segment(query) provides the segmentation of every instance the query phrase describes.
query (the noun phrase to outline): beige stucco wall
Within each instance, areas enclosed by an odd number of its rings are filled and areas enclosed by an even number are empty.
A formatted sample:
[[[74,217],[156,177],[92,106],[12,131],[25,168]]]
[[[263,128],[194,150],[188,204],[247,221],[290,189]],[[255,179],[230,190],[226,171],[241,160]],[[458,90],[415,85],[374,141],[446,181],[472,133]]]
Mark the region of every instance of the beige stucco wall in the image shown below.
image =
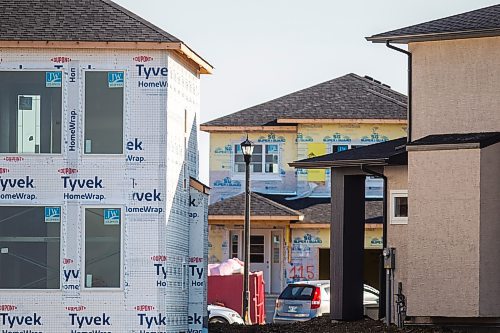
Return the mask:
[[[408,190],[408,177],[407,166],[392,166],[390,167],[385,167],[384,174],[387,178],[388,188],[387,213],[388,211],[388,247],[392,247],[396,248],[396,264],[394,282],[396,289],[399,282],[402,282],[403,286],[403,294],[406,294],[407,280],[407,266],[412,263],[408,256],[408,225],[400,225],[390,224],[390,208],[391,210],[390,195],[391,191],[398,190]]]
[[[485,148],[481,152],[481,222],[480,229],[481,233],[480,240],[480,316],[493,316],[500,317],[500,265],[499,261],[500,249],[500,181],[500,144],[496,144]]]
[[[465,150],[452,150],[409,152],[409,187],[408,258],[406,293],[408,303],[408,315],[413,316],[477,317],[479,313],[479,279],[480,159],[480,149],[467,149]]]
[[[466,133],[492,131],[500,131],[500,100],[498,96],[500,89],[500,37],[412,43],[410,49],[413,55],[413,113],[412,134],[414,140],[430,134],[449,133]]]

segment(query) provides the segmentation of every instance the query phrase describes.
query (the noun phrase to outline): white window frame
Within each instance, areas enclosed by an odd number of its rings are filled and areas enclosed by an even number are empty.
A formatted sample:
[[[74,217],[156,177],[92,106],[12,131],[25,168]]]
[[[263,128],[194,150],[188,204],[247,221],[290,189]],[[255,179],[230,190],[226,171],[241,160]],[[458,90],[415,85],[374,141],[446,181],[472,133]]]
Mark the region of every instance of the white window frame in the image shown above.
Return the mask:
[[[258,179],[275,180],[281,179],[280,173],[282,162],[281,143],[276,142],[276,143],[271,142],[267,143],[257,143],[253,146],[262,145],[262,172],[251,172],[251,176]],[[278,173],[265,173],[265,156],[266,155],[265,151],[266,145],[278,145]],[[232,145],[231,164],[231,172],[233,176],[233,179],[240,180],[244,180],[245,176],[245,172],[239,172],[235,171],[235,156],[236,158],[235,146],[240,144],[233,141]]]
[[[47,157],[54,156],[60,156],[63,154],[64,150],[65,133],[64,126],[66,119],[64,112],[65,105],[67,101],[64,93],[68,78],[63,74],[61,85],[61,110],[60,108],[61,116],[61,132],[60,153],[22,153],[18,152],[12,153],[0,153],[0,156],[26,156],[30,157],[37,156]],[[35,68],[11,69],[0,69],[0,72],[38,72],[42,73],[59,71],[64,74],[64,72],[62,69],[52,68],[51,67],[43,69]]]
[[[63,222],[62,217],[66,214],[63,212],[64,206],[60,203],[55,205],[47,204],[38,204],[34,205],[24,204],[1,204],[0,207],[59,207],[61,216],[60,225],[60,242],[59,246],[60,250],[59,261],[59,267],[60,279],[59,288],[47,289],[10,289],[0,288],[0,291],[7,293],[9,292],[34,293],[50,293],[59,292],[63,290],[63,280],[62,275],[64,268],[62,263],[63,253]]]
[[[390,224],[399,225],[403,225],[408,224],[408,217],[396,217],[395,214],[395,209],[396,205],[395,204],[396,198],[399,198],[404,197],[408,198],[408,190],[391,190],[390,193]]]
[[[124,212],[125,206],[117,205],[81,205],[82,223],[81,246],[82,247],[81,260],[81,265],[80,269],[81,273],[80,282],[80,289],[83,291],[90,291],[94,292],[107,291],[122,291],[124,288],[124,231]],[[86,271],[85,267],[86,259],[86,246],[85,242],[86,232],[86,228],[85,209],[106,209],[119,208],[121,213],[120,216],[120,286],[112,288],[106,287],[107,288],[93,287],[86,287],[85,281],[86,277]]]

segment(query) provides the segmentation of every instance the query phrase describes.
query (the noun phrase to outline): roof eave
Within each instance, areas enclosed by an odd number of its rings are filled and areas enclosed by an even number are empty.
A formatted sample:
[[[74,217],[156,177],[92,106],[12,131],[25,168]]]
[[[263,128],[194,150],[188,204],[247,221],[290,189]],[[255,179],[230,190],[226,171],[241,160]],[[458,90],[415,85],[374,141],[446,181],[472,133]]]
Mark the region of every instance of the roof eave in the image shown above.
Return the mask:
[[[413,42],[440,41],[439,40],[467,39],[472,38],[491,37],[500,36],[500,29],[494,28],[496,29],[490,29],[471,31],[448,32],[440,33],[421,34],[409,35],[403,35],[381,36],[374,35],[366,38],[366,40],[375,43],[385,43],[389,42],[397,44],[407,44]]]
[[[0,48],[23,48],[46,49],[115,49],[138,50],[172,50],[178,53],[189,61],[195,64],[199,69],[200,74],[212,74],[215,68],[198,55],[182,42],[157,42],[151,41],[147,42],[141,41],[70,41],[66,40],[62,41],[46,40],[0,40]]]
[[[297,126],[290,125],[286,126],[264,126],[266,125],[258,126],[253,126],[237,125],[233,126],[219,125],[207,125],[203,124],[199,126],[201,131],[210,132],[260,132],[264,131],[283,132],[294,132],[297,130]]]

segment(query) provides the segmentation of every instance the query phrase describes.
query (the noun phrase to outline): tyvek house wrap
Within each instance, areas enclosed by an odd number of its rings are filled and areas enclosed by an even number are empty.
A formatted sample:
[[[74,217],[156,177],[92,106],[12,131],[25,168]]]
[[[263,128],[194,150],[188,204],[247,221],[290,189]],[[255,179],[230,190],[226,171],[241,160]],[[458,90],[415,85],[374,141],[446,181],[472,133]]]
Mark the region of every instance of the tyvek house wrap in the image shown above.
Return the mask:
[[[62,133],[61,154],[0,154],[1,176],[4,180],[29,177],[33,186],[21,189],[13,187],[0,188],[0,206],[27,206],[60,207],[60,289],[42,290],[0,289],[0,332],[7,332],[181,332],[201,332],[206,326],[206,311],[205,294],[206,236],[191,241],[190,233],[206,235],[206,201],[201,194],[191,193],[197,198],[198,206],[190,208],[189,176],[197,177],[198,169],[197,138],[197,120],[199,112],[199,76],[189,70],[169,51],[82,50],[4,50],[0,51],[0,71],[25,71],[60,72],[62,78],[51,83],[62,87]],[[109,72],[109,84],[123,88],[123,153],[114,155],[85,154],[85,74],[88,70]],[[85,232],[84,209],[91,207],[122,209],[116,223],[121,224],[121,259],[120,288],[85,288]],[[203,272],[195,281],[191,272]],[[195,212],[197,221],[190,228]],[[19,191],[28,195],[18,196]]]

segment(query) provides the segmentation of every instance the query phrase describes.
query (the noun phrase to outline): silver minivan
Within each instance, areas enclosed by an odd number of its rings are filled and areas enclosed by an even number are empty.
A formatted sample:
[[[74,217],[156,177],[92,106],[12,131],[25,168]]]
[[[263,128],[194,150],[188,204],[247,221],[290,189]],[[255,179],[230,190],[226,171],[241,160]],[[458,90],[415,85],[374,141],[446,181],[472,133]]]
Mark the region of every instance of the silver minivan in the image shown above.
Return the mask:
[[[273,323],[286,323],[294,321],[303,321],[320,316],[330,312],[330,280],[320,280],[318,281],[306,281],[289,284],[283,291],[277,299],[273,319]],[[364,301],[365,309],[368,305],[369,307],[378,306],[379,296],[379,291],[367,285],[364,285]]]

